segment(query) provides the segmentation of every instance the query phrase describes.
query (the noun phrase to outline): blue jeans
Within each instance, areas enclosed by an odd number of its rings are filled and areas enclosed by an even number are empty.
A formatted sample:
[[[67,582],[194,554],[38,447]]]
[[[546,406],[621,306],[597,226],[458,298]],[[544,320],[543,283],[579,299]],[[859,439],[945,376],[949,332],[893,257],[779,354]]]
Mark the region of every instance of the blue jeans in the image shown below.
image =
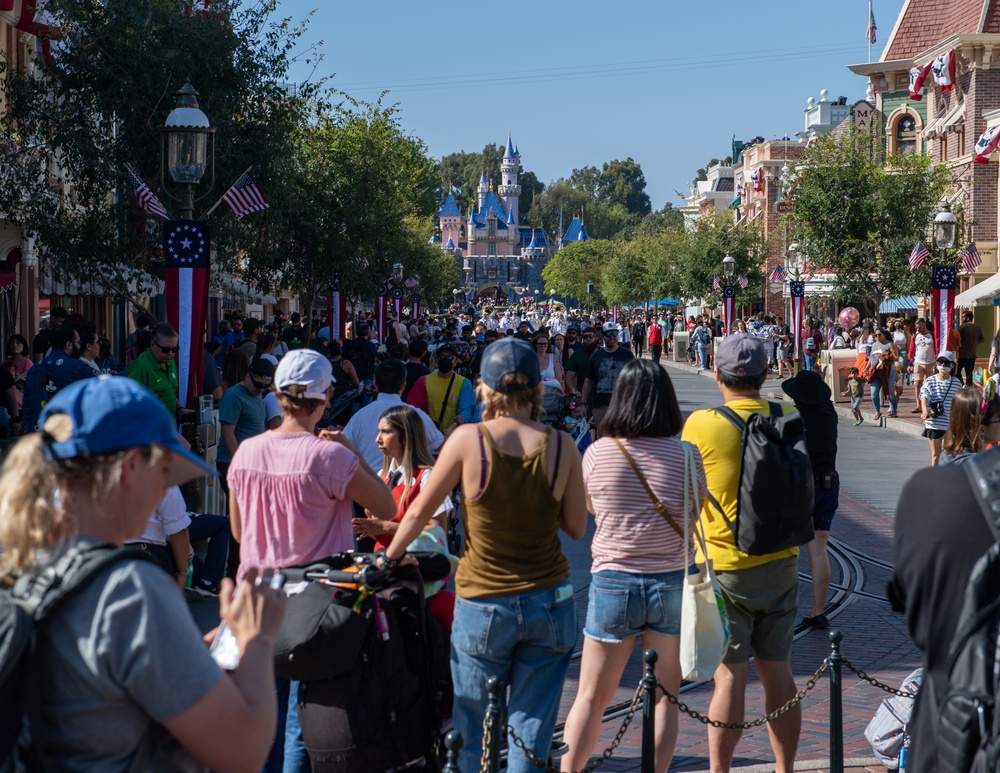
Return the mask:
[[[459,758],[460,770],[479,771],[482,750],[483,720],[487,706],[486,681],[495,675],[509,686],[508,723],[527,746],[543,759],[548,757],[564,681],[578,632],[576,608],[568,581],[557,588],[475,600],[457,598],[452,633],[451,667],[454,686],[453,722],[465,741]],[[509,743],[508,773],[529,773],[537,770],[513,743]]]
[[[298,700],[299,682],[275,677],[278,702],[277,713],[278,721],[275,739],[262,773],[311,773],[311,765],[302,736],[298,715]]]
[[[804,370],[809,371],[813,371],[814,359],[815,355],[804,351],[803,356],[804,366]]]
[[[878,414],[881,409],[881,397],[883,385],[883,378],[873,378],[870,382],[870,393],[874,409]],[[898,406],[898,398],[895,391],[895,368],[893,368],[890,374],[888,381],[890,412],[896,413]]]
[[[709,368],[709,346],[707,345],[698,344],[697,348],[699,359],[699,367],[704,368]]]
[[[208,548],[204,559],[197,574],[200,581],[207,583],[220,583],[225,574],[231,530],[229,518],[221,515],[201,514],[192,518],[189,528],[189,536],[192,543],[203,540],[208,540]]]
[[[602,570],[592,575],[584,633],[587,637],[601,642],[618,643],[632,637],[640,636],[647,630],[666,636],[680,636],[681,603],[684,572],[680,570],[669,572],[643,574],[609,570]]]

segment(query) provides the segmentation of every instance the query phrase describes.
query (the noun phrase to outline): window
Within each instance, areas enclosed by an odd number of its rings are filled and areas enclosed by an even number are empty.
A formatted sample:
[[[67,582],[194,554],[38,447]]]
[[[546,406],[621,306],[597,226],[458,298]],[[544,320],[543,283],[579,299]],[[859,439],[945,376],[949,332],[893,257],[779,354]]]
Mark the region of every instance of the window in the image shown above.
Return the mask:
[[[916,120],[911,114],[904,114],[896,121],[894,131],[895,151],[896,155],[917,154],[917,144],[918,138]]]
[[[495,243],[490,243],[488,246],[488,254],[491,256],[496,256],[497,252],[496,245]]]
[[[961,157],[965,155],[965,130],[963,126],[957,133],[957,157]]]
[[[939,139],[939,162],[944,162],[948,160],[948,139],[946,134]]]
[[[496,235],[496,220],[491,218],[489,221],[489,235]]]

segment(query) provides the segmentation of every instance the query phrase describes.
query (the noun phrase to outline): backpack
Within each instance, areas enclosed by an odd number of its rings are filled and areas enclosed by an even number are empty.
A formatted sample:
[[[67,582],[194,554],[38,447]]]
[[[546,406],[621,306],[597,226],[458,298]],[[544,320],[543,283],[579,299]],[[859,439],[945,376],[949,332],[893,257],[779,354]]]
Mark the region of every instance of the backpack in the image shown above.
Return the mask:
[[[698,328],[696,332],[696,342],[701,345],[706,345],[710,344],[710,335],[707,329],[703,326]]]
[[[754,413],[745,422],[736,412],[724,405],[714,410],[735,426],[742,434],[736,520],[729,522],[737,548],[750,555],[764,555],[781,551],[807,543],[813,539],[814,478],[806,446],[804,421],[797,411],[784,416],[780,403],[768,402],[770,415]],[[709,491],[709,502],[726,518],[721,506]]]
[[[899,755],[909,735],[907,729],[911,719],[915,698],[910,697],[892,696],[883,700],[865,730],[865,736],[871,745],[875,756],[881,764],[891,770],[897,769],[899,765]],[[919,668],[909,674],[900,685],[900,691],[916,695],[922,683],[923,669]]]
[[[41,770],[40,764],[30,751],[19,745],[27,691],[27,677],[36,627],[57,605],[84,588],[103,570],[113,564],[128,560],[153,560],[147,554],[137,548],[117,548],[105,544],[81,548],[73,547],[51,567],[40,575],[22,577],[13,588],[0,591],[0,715],[6,719],[0,726],[0,770],[4,773],[15,770]]]
[[[815,336],[811,335],[807,337],[804,346],[805,350],[814,350],[816,347]]]
[[[943,695],[938,700],[932,680],[928,679],[931,707],[937,707],[935,724],[937,767],[939,773],[961,773],[996,770],[1000,761],[1000,713],[996,707],[1000,666],[1000,541],[996,541],[974,565],[966,586],[963,605],[946,663],[948,682]],[[1000,540],[1000,466],[994,453],[971,456],[963,465],[983,515],[995,540]]]
[[[350,344],[344,347],[343,355],[354,367],[359,379],[363,380],[372,378],[374,376],[375,360],[367,339],[356,339],[349,342],[344,342]]]

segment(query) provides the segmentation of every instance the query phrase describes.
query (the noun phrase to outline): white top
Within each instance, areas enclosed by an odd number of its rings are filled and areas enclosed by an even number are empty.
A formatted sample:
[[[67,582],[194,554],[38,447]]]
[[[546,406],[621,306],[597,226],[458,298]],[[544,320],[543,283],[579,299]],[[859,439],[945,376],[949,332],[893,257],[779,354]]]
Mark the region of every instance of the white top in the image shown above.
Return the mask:
[[[126,544],[143,542],[166,546],[168,542],[168,537],[181,531],[189,526],[191,521],[187,513],[184,498],[178,486],[169,487],[164,497],[157,506],[147,524],[145,531],[138,539],[126,541]]]
[[[376,442],[379,419],[389,408],[399,405],[406,405],[398,394],[385,394],[379,393],[374,401],[354,414],[345,427],[344,434],[373,469],[381,469],[384,455]],[[419,408],[408,406],[417,412],[426,430],[429,449],[433,453],[437,453],[443,442],[443,436],[430,417]]]
[[[550,353],[548,356],[548,363],[546,367],[541,370],[541,376],[543,380],[549,380],[556,381],[554,362],[554,355]]]
[[[914,363],[925,365],[935,363],[936,355],[934,344],[934,338],[929,331],[925,333],[915,332],[913,336],[914,346]]]

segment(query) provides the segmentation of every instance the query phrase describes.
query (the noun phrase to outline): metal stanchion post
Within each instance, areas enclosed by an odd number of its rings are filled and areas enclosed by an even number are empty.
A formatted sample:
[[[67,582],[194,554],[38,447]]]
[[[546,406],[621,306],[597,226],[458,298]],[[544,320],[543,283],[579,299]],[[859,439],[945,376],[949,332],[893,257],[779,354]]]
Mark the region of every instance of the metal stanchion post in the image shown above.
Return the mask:
[[[838,630],[830,631],[829,638],[831,643],[830,666],[830,773],[843,773],[844,768],[843,745],[842,673],[843,656],[840,651],[840,644],[844,635]]]
[[[501,697],[504,686],[501,680],[494,675],[487,680],[488,702],[486,715],[489,723],[490,732],[488,738],[484,738],[484,743],[488,743],[488,769],[483,773],[498,773],[500,769],[500,757],[502,742],[505,735]]]
[[[459,753],[463,745],[463,737],[457,730],[450,730],[445,737],[444,742],[446,750],[446,762],[441,773],[460,773],[460,768],[458,762]]]
[[[658,659],[658,654],[654,649],[649,649],[644,652],[645,673],[642,681],[643,689],[643,719],[641,749],[641,773],[654,773],[655,767],[655,712],[657,679],[655,673],[655,666]]]

